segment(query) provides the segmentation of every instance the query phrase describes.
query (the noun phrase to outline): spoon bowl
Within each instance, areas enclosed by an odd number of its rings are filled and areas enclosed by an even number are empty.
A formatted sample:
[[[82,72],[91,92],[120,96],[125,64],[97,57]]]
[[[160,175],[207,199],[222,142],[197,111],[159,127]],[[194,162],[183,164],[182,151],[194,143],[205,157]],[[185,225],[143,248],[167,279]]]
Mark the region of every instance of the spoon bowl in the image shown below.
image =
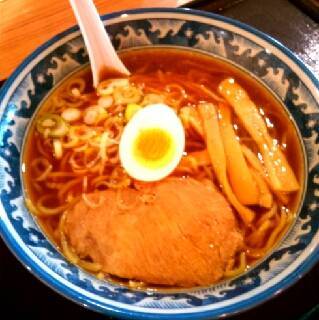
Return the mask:
[[[92,0],[70,0],[70,3],[80,28],[85,44],[89,56],[93,78],[93,84],[96,88],[100,81],[107,76],[129,76],[130,74],[129,70],[127,69],[118,56],[106,31],[95,6]]]

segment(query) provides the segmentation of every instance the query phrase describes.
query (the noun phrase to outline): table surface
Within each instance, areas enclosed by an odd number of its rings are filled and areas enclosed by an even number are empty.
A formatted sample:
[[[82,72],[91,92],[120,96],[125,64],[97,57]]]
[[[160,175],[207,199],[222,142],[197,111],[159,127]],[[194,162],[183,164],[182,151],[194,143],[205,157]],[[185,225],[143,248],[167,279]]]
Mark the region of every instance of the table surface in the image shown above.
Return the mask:
[[[219,0],[209,1],[197,0],[192,6],[197,8],[220,13],[251,25],[271,35],[279,40],[299,56],[319,76],[319,26],[310,18],[287,0]],[[51,36],[74,23],[73,16],[68,13],[67,1],[41,0],[42,1],[22,0],[0,0],[0,75],[5,78],[25,55],[35,48],[39,44]],[[0,239],[0,281],[1,285],[0,298],[3,314],[11,313],[11,318],[55,319],[71,317],[73,319],[100,319],[104,317],[85,309],[65,299],[34,278],[13,256]],[[242,314],[231,317],[232,320],[293,319],[307,319],[303,315],[319,304],[319,292],[317,286],[319,282],[319,263],[312,270],[294,285],[264,304]],[[97,0],[96,3],[103,13],[126,7],[151,6],[176,6],[181,5],[183,1],[168,0],[158,1],[120,1]],[[25,28],[21,29],[23,24],[16,26],[14,21],[19,20],[17,15],[11,14],[15,12],[11,4],[23,4],[20,12],[26,15],[27,19]],[[26,30],[34,31],[27,41],[19,42],[15,44],[15,40],[25,40]],[[5,20],[1,20],[4,6],[9,10]],[[46,12],[46,16],[41,18],[35,17],[42,12]],[[52,10],[46,10],[45,4],[50,4]],[[318,313],[310,319],[319,319]]]
[[[70,11],[69,0],[42,0],[38,1],[30,0],[0,0],[0,80],[8,77],[17,65],[29,54],[40,45],[58,33],[68,28],[76,23],[74,16]],[[113,0],[94,0],[100,14],[104,14],[119,10],[143,7],[178,7],[190,1],[188,0]]]

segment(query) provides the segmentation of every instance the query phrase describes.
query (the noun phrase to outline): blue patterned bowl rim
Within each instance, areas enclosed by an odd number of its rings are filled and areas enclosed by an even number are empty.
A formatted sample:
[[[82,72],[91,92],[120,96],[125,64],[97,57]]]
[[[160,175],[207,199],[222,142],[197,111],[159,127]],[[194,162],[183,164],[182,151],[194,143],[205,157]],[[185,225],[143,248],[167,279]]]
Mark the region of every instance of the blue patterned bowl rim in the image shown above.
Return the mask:
[[[206,319],[228,315],[243,311],[259,304],[271,298],[293,284],[312,268],[319,259],[319,243],[314,247],[310,255],[296,268],[295,272],[283,279],[273,286],[244,301],[240,301],[224,308],[220,310],[207,309],[207,310],[194,313],[192,312],[164,314],[159,312],[151,313],[129,310],[124,307],[120,307],[112,305],[103,305],[67,287],[54,279],[37,264],[22,250],[0,218],[0,230],[1,236],[13,253],[29,271],[44,283],[67,298],[87,308],[114,316],[131,319]],[[120,11],[102,16],[106,20],[119,17],[124,14],[165,13],[184,14],[198,16],[208,18],[226,23],[248,32],[265,41],[281,51],[285,55],[301,69],[311,81],[315,88],[319,89],[319,80],[301,60],[291,51],[278,41],[266,34],[245,24],[230,18],[211,13],[190,9],[147,8],[143,9],[139,9]],[[73,32],[79,29],[75,26],[55,36],[37,49],[24,60],[5,83],[0,92],[0,103],[15,80],[23,69],[38,55],[57,41]]]

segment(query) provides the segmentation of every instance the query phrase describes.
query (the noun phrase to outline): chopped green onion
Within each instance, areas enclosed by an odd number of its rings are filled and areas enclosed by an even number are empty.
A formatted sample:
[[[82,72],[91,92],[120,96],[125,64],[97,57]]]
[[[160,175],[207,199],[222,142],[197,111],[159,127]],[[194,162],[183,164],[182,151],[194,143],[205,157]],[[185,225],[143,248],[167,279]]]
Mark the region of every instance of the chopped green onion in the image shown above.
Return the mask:
[[[125,120],[128,122],[134,115],[136,113],[141,109],[143,108],[140,105],[132,103],[129,103],[126,108],[125,113]]]
[[[105,119],[106,118],[108,114],[106,110],[103,107],[99,106],[90,106],[84,111],[84,115],[83,120],[85,124],[90,125],[94,125],[103,119]]]
[[[77,108],[67,108],[61,113],[61,117],[66,121],[68,122],[72,122],[76,121],[80,119],[82,114],[80,110]]]
[[[114,98],[114,103],[117,105],[123,105],[131,103],[137,103],[141,101],[142,97],[142,93],[140,89],[136,87],[132,86],[129,86],[125,87],[118,87],[114,88],[113,96]]]
[[[63,120],[63,118],[56,114],[45,114],[39,118],[36,124],[36,127],[38,131],[39,132],[45,136],[45,137],[58,138],[65,136],[68,132],[69,131],[69,127],[67,123]]]
[[[107,95],[111,95],[114,91],[115,88],[124,87],[130,86],[129,85],[129,80],[125,78],[123,79],[110,79],[103,81],[98,85],[97,90],[98,95],[103,96]]]

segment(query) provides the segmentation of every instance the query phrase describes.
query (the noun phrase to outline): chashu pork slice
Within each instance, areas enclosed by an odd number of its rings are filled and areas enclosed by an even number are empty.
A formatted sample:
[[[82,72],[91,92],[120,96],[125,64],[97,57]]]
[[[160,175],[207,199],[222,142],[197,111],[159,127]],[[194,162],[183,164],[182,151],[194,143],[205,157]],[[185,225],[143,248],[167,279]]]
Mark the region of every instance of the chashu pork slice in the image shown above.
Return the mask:
[[[168,178],[156,184],[145,194],[145,190],[138,190],[127,188],[120,191],[108,190],[86,195],[89,202],[80,200],[66,216],[65,232],[71,245],[79,256],[89,258],[103,266],[102,271],[123,278],[142,281],[150,284],[180,286],[187,287],[212,284],[222,278],[227,262],[235,256],[242,246],[244,238],[237,228],[236,219],[230,206],[221,193],[210,183],[201,183],[192,178],[183,179],[179,178]],[[98,203],[103,199],[101,206],[95,207],[89,204]]]

